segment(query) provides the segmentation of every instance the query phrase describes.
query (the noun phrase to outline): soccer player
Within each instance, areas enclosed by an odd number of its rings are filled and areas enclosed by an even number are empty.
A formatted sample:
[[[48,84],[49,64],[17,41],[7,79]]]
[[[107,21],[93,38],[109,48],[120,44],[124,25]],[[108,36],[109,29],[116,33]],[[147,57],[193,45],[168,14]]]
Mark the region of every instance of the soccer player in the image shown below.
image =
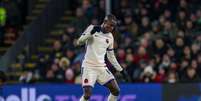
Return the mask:
[[[82,81],[83,93],[84,93],[80,99],[80,101],[87,101],[89,100],[92,93],[92,88],[93,88],[96,81],[100,84],[105,86],[106,87],[110,90],[110,94],[108,97],[108,101],[117,101],[117,99],[119,95],[120,89],[113,75],[106,66],[105,61],[105,55],[107,55],[107,57],[110,62],[114,67],[119,72],[123,70],[119,63],[118,62],[114,54],[113,47],[114,40],[113,37],[112,32],[114,31],[117,24],[117,20],[115,16],[111,14],[110,14],[105,17],[103,22],[100,26],[96,25],[89,25],[88,27],[83,33],[80,37],[77,42],[78,45],[81,45],[86,44],[86,53],[84,59],[82,63]]]

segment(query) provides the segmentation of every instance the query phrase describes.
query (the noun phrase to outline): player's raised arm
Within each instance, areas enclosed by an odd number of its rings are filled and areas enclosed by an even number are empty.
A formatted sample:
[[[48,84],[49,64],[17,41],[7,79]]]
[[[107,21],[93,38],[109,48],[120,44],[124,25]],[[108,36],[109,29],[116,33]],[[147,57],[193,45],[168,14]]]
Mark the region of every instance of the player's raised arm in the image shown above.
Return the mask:
[[[92,25],[90,25],[82,34],[78,40],[77,43],[77,45],[81,45],[85,44],[87,40],[92,38],[92,35],[96,32],[100,32],[100,28],[96,26]]]
[[[93,25],[91,25],[88,27],[87,28],[82,34],[79,38],[77,42],[77,45],[81,45],[85,44],[85,43],[88,39],[92,38],[92,36],[90,32],[93,28]]]
[[[118,62],[115,56],[113,48],[113,42],[112,42],[107,50],[107,57],[110,62],[114,67],[117,71],[122,71],[123,69]]]

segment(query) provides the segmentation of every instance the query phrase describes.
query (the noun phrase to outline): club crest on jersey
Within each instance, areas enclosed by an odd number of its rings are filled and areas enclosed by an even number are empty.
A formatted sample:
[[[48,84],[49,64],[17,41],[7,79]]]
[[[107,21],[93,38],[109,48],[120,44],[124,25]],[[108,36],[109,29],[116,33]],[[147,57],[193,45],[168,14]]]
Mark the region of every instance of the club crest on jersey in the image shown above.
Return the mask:
[[[88,79],[84,79],[84,83],[88,83]]]
[[[108,44],[109,43],[109,39],[106,39],[106,43]]]

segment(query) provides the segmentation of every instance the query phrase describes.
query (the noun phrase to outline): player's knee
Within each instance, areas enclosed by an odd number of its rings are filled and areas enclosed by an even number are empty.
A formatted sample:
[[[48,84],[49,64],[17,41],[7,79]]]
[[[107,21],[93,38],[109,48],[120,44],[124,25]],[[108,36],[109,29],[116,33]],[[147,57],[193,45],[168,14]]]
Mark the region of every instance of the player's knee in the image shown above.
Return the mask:
[[[114,95],[117,96],[119,96],[120,92],[120,89],[114,89],[110,92]]]

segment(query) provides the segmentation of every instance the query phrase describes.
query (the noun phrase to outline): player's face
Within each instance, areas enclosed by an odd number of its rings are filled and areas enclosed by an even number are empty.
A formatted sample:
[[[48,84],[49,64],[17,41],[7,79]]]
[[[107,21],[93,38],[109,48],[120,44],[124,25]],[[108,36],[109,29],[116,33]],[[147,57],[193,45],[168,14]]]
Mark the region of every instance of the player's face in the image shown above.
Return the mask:
[[[108,21],[104,21],[103,26],[106,32],[112,32],[113,31],[115,27],[115,23],[111,21],[107,20]]]

